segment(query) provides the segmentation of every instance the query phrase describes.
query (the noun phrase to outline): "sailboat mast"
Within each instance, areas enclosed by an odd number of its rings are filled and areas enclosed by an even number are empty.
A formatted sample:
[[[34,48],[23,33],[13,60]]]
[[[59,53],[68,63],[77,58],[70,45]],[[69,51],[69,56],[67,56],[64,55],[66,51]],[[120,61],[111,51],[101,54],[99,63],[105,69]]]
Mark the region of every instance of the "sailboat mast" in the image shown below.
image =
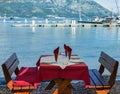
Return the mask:
[[[118,11],[118,15],[120,15],[119,6],[118,5],[120,2],[117,0],[115,0],[116,6]],[[118,2],[117,3],[117,1],[118,1]]]
[[[82,21],[82,17],[81,10],[82,6],[81,8],[81,0],[78,0],[79,6],[78,5],[79,9],[78,7],[79,11],[79,21]]]

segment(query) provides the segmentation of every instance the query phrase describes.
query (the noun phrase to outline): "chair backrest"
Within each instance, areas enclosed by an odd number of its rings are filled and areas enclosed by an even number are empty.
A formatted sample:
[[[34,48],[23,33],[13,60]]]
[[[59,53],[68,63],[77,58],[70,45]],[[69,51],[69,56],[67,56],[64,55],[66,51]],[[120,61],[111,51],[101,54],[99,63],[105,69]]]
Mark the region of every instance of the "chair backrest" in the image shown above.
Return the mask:
[[[57,62],[59,51],[59,45],[55,50],[54,48],[54,53],[55,61]]]
[[[12,77],[11,77],[13,73],[13,72],[17,75],[19,71],[18,65],[19,63],[18,59],[16,55],[16,53],[13,53],[2,65],[3,72],[6,80],[7,85],[11,91],[12,87],[13,89],[13,84]]]
[[[109,81],[109,83],[112,87],[115,82],[116,77],[118,68],[119,62],[110,56],[106,54],[106,53],[102,51],[100,55],[99,61],[101,64],[100,69],[99,67],[99,72],[102,74],[103,73],[105,68],[111,73]]]

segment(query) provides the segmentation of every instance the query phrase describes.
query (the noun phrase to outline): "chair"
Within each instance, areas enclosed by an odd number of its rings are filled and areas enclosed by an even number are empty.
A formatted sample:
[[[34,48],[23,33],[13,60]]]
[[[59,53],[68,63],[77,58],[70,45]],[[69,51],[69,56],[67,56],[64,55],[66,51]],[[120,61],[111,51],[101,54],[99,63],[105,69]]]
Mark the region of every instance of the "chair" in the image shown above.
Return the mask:
[[[9,89],[10,90],[15,94],[30,94],[31,91],[37,89],[37,86],[38,88],[40,82],[39,75],[39,71],[37,67],[23,67],[19,68],[18,66],[19,64],[19,60],[16,54],[17,53],[13,53],[2,65],[2,69],[4,74],[7,86]],[[14,75],[15,77],[15,79],[13,79],[12,74],[16,74]]]
[[[110,92],[110,90],[115,83],[118,69],[119,67],[119,62],[115,59],[104,52],[102,50],[100,56],[98,60],[100,64],[100,65],[99,69],[91,69],[89,70],[90,80],[91,82],[89,88],[93,89],[95,90],[97,94],[109,94]],[[109,74],[109,77],[106,79],[105,80],[104,74],[107,70]]]

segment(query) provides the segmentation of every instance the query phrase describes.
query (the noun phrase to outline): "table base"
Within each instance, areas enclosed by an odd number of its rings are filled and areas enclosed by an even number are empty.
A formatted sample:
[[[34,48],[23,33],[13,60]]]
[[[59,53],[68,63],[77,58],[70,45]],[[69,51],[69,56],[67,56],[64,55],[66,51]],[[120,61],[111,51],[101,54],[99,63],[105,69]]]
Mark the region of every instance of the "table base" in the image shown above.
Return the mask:
[[[48,90],[52,89],[55,84],[57,84],[57,88],[54,90],[53,94],[72,94],[72,86],[70,82],[72,81],[69,79],[54,79],[53,81],[52,79],[48,85],[45,90]]]

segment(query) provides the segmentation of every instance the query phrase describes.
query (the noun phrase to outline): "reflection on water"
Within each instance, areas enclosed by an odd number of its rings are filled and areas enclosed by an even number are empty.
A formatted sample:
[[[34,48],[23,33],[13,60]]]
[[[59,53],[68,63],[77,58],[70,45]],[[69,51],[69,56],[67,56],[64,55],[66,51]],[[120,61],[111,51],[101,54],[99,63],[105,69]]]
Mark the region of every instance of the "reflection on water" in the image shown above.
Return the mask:
[[[1,28],[0,29],[0,64],[1,64],[14,52],[16,52],[20,61],[20,67],[23,66],[34,66],[38,59],[41,54],[49,54],[53,53],[53,49],[59,46],[62,52],[64,51],[63,46],[64,42],[65,43],[71,47],[72,47],[73,51],[73,53],[78,54],[82,60],[83,59],[85,61],[89,68],[98,68],[99,66],[98,59],[101,51],[104,51],[119,61],[120,61],[120,29],[118,28],[110,28],[112,29],[98,27],[97,29],[96,27],[90,28],[86,28],[80,27],[82,28],[76,27],[35,27],[10,27],[12,26],[8,23],[0,23]],[[3,76],[2,71],[0,73],[1,76]],[[120,71],[120,66],[119,69]],[[0,69],[1,71],[1,67]]]
[[[119,41],[120,39],[120,28],[116,28],[116,37]]]
[[[32,30],[32,32],[35,32],[35,27],[33,25]]]
[[[73,37],[76,33],[76,27],[71,27],[72,31],[72,32]]]

